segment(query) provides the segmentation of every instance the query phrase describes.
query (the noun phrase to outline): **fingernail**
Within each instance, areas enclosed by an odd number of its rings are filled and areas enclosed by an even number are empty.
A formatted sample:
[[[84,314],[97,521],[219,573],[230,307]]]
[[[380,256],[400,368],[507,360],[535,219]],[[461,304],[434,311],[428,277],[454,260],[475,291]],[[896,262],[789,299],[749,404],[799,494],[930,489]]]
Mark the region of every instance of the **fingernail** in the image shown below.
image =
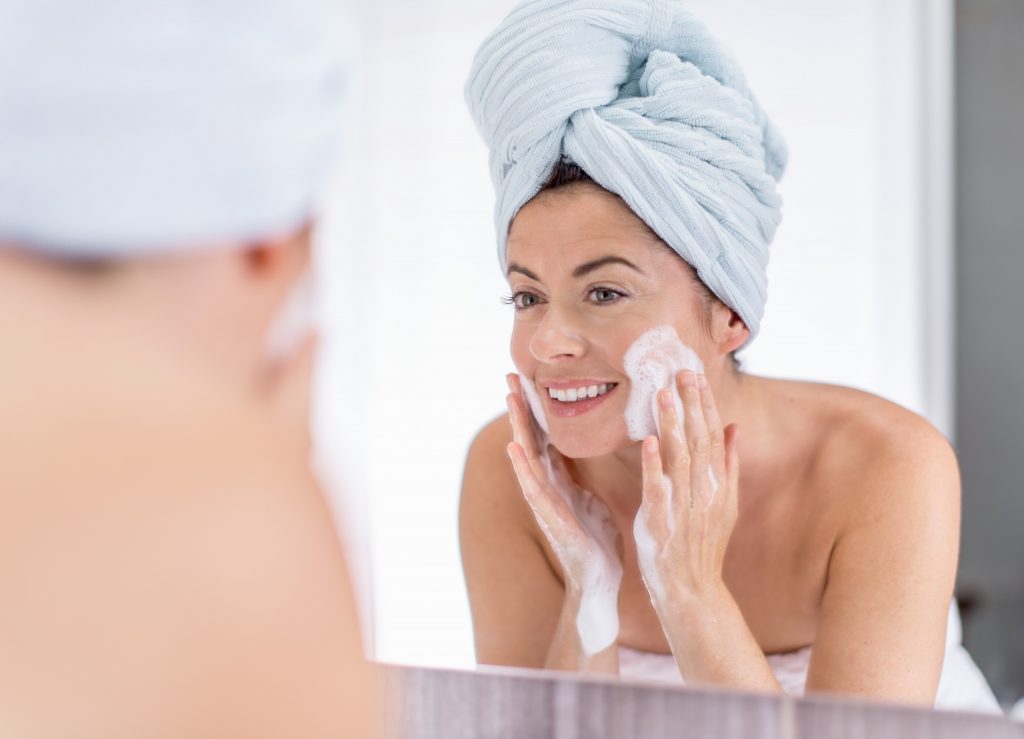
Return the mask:
[[[645,439],[643,445],[644,451],[649,454],[653,454],[657,452],[657,440],[655,436],[650,436]]]
[[[513,379],[513,374],[506,374],[506,381],[508,388],[510,392],[514,392],[513,382],[512,377]]]
[[[658,399],[659,405],[662,410],[670,410],[674,408],[674,404],[671,395],[671,391],[666,388],[658,392]]]
[[[704,390],[708,388],[708,383],[706,378],[703,373],[697,376],[697,384],[700,389]]]
[[[693,372],[689,370],[683,370],[682,375],[681,384],[686,387],[694,386],[695,380]]]

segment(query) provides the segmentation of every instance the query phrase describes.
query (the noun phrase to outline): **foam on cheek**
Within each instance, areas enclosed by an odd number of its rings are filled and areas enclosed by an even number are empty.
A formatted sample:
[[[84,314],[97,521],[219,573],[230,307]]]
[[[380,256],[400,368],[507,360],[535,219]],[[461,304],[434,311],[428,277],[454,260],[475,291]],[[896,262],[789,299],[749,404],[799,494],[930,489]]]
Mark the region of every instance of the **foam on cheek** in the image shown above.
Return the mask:
[[[666,325],[648,330],[632,344],[624,356],[624,369],[631,385],[625,415],[628,437],[635,441],[641,441],[648,436],[657,434],[657,419],[659,414],[657,398],[658,391],[666,387],[671,389],[675,401],[677,416],[682,423],[684,417],[681,400],[676,388],[675,377],[681,370],[688,369],[696,373],[703,373],[703,364],[695,351],[681,342],[673,327]]]
[[[287,358],[305,337],[316,328],[316,296],[312,274],[306,274],[294,284],[272,320],[265,339],[264,350],[265,356],[272,361],[280,361]]]
[[[537,392],[535,385],[529,380],[521,376],[520,380],[526,399],[531,411],[539,426],[545,434],[549,434],[549,431],[543,403]]]

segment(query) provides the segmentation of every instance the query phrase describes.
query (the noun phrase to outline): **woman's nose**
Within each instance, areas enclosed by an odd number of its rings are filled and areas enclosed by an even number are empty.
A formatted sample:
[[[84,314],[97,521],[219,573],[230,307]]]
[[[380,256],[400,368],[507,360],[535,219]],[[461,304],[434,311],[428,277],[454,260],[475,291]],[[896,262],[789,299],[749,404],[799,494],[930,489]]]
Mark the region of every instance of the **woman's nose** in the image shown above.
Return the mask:
[[[534,334],[530,343],[530,351],[536,360],[546,362],[556,361],[560,359],[579,358],[586,352],[587,343],[569,318],[563,312],[550,307]]]

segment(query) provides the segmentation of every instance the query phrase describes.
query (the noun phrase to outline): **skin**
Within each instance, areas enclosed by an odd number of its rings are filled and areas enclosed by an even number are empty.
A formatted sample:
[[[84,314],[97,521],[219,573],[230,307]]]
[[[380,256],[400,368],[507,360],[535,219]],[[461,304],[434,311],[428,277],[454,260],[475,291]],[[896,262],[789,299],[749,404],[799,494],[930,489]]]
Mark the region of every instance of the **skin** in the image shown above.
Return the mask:
[[[560,561],[538,520],[556,537],[571,534],[574,523],[558,505],[536,464],[537,440],[515,378],[510,380],[509,412],[484,428],[469,449],[460,510],[462,556],[473,615],[478,660],[483,663],[613,673],[618,671],[618,646],[673,655],[685,682],[780,692],[765,656],[813,645],[806,691],[847,694],[912,704],[933,704],[943,658],[947,610],[953,589],[959,536],[959,476],[955,456],[946,440],[922,418],[880,398],[847,388],[758,377],[734,371],[730,356],[749,335],[740,318],[720,302],[704,303],[690,268],[658,240],[621,200],[587,183],[541,194],[522,209],[511,228],[508,253],[510,286],[518,298],[511,348],[518,374],[535,382],[543,398],[547,381],[586,378],[619,384],[602,405],[577,418],[549,417],[551,453],[560,454],[575,483],[602,501],[617,529],[623,575],[618,604],[620,628],[617,644],[596,655],[583,654],[574,625],[580,595],[572,588],[574,563]],[[647,329],[667,323],[703,359],[704,376],[683,372],[676,379],[687,419],[684,432],[670,402],[662,402],[658,436],[639,444],[628,439],[623,416],[630,386],[621,362],[629,345]],[[661,597],[647,587],[639,571],[633,528],[642,500],[657,549],[657,570],[666,586]],[[579,275],[579,267],[609,256],[625,258],[637,269],[611,262]],[[667,493],[661,475],[670,477],[675,534],[667,535]],[[709,496],[709,466],[720,486]]]
[[[83,268],[31,256],[0,244],[0,337],[5,355],[0,382],[0,597],[7,605],[0,613],[0,733],[13,736],[196,737],[372,736],[372,678],[363,657],[356,611],[341,546],[323,495],[309,469],[308,403],[314,340],[305,340],[288,356],[270,363],[263,350],[267,329],[293,283],[309,266],[309,229],[250,244]]]

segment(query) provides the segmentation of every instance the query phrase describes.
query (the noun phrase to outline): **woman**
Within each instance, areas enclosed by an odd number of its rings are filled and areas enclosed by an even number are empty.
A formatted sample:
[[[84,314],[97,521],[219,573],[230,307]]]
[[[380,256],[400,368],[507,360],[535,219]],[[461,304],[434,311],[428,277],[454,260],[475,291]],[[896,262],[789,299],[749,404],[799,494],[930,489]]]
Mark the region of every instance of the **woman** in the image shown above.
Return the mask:
[[[991,692],[960,644],[952,597],[958,548],[959,486],[955,456],[946,440],[919,416],[879,398],[846,388],[757,377],[740,371],[733,354],[756,336],[764,309],[767,251],[780,217],[775,185],[785,167],[785,147],[728,55],[696,19],[672,0],[532,1],[519,5],[479,50],[466,91],[471,110],[490,148],[500,255],[515,307],[508,415],[488,424],[469,449],[460,508],[463,556],[480,662],[654,677],[775,692],[831,692],[912,703],[999,711]]]
[[[371,676],[362,654],[356,610],[343,553],[326,501],[311,472],[308,408],[313,340],[292,318],[310,266],[314,197],[336,144],[344,37],[330,0],[224,4],[193,0],[142,3],[0,0],[0,366],[0,734],[7,736],[129,736],[364,737],[374,735]]]

